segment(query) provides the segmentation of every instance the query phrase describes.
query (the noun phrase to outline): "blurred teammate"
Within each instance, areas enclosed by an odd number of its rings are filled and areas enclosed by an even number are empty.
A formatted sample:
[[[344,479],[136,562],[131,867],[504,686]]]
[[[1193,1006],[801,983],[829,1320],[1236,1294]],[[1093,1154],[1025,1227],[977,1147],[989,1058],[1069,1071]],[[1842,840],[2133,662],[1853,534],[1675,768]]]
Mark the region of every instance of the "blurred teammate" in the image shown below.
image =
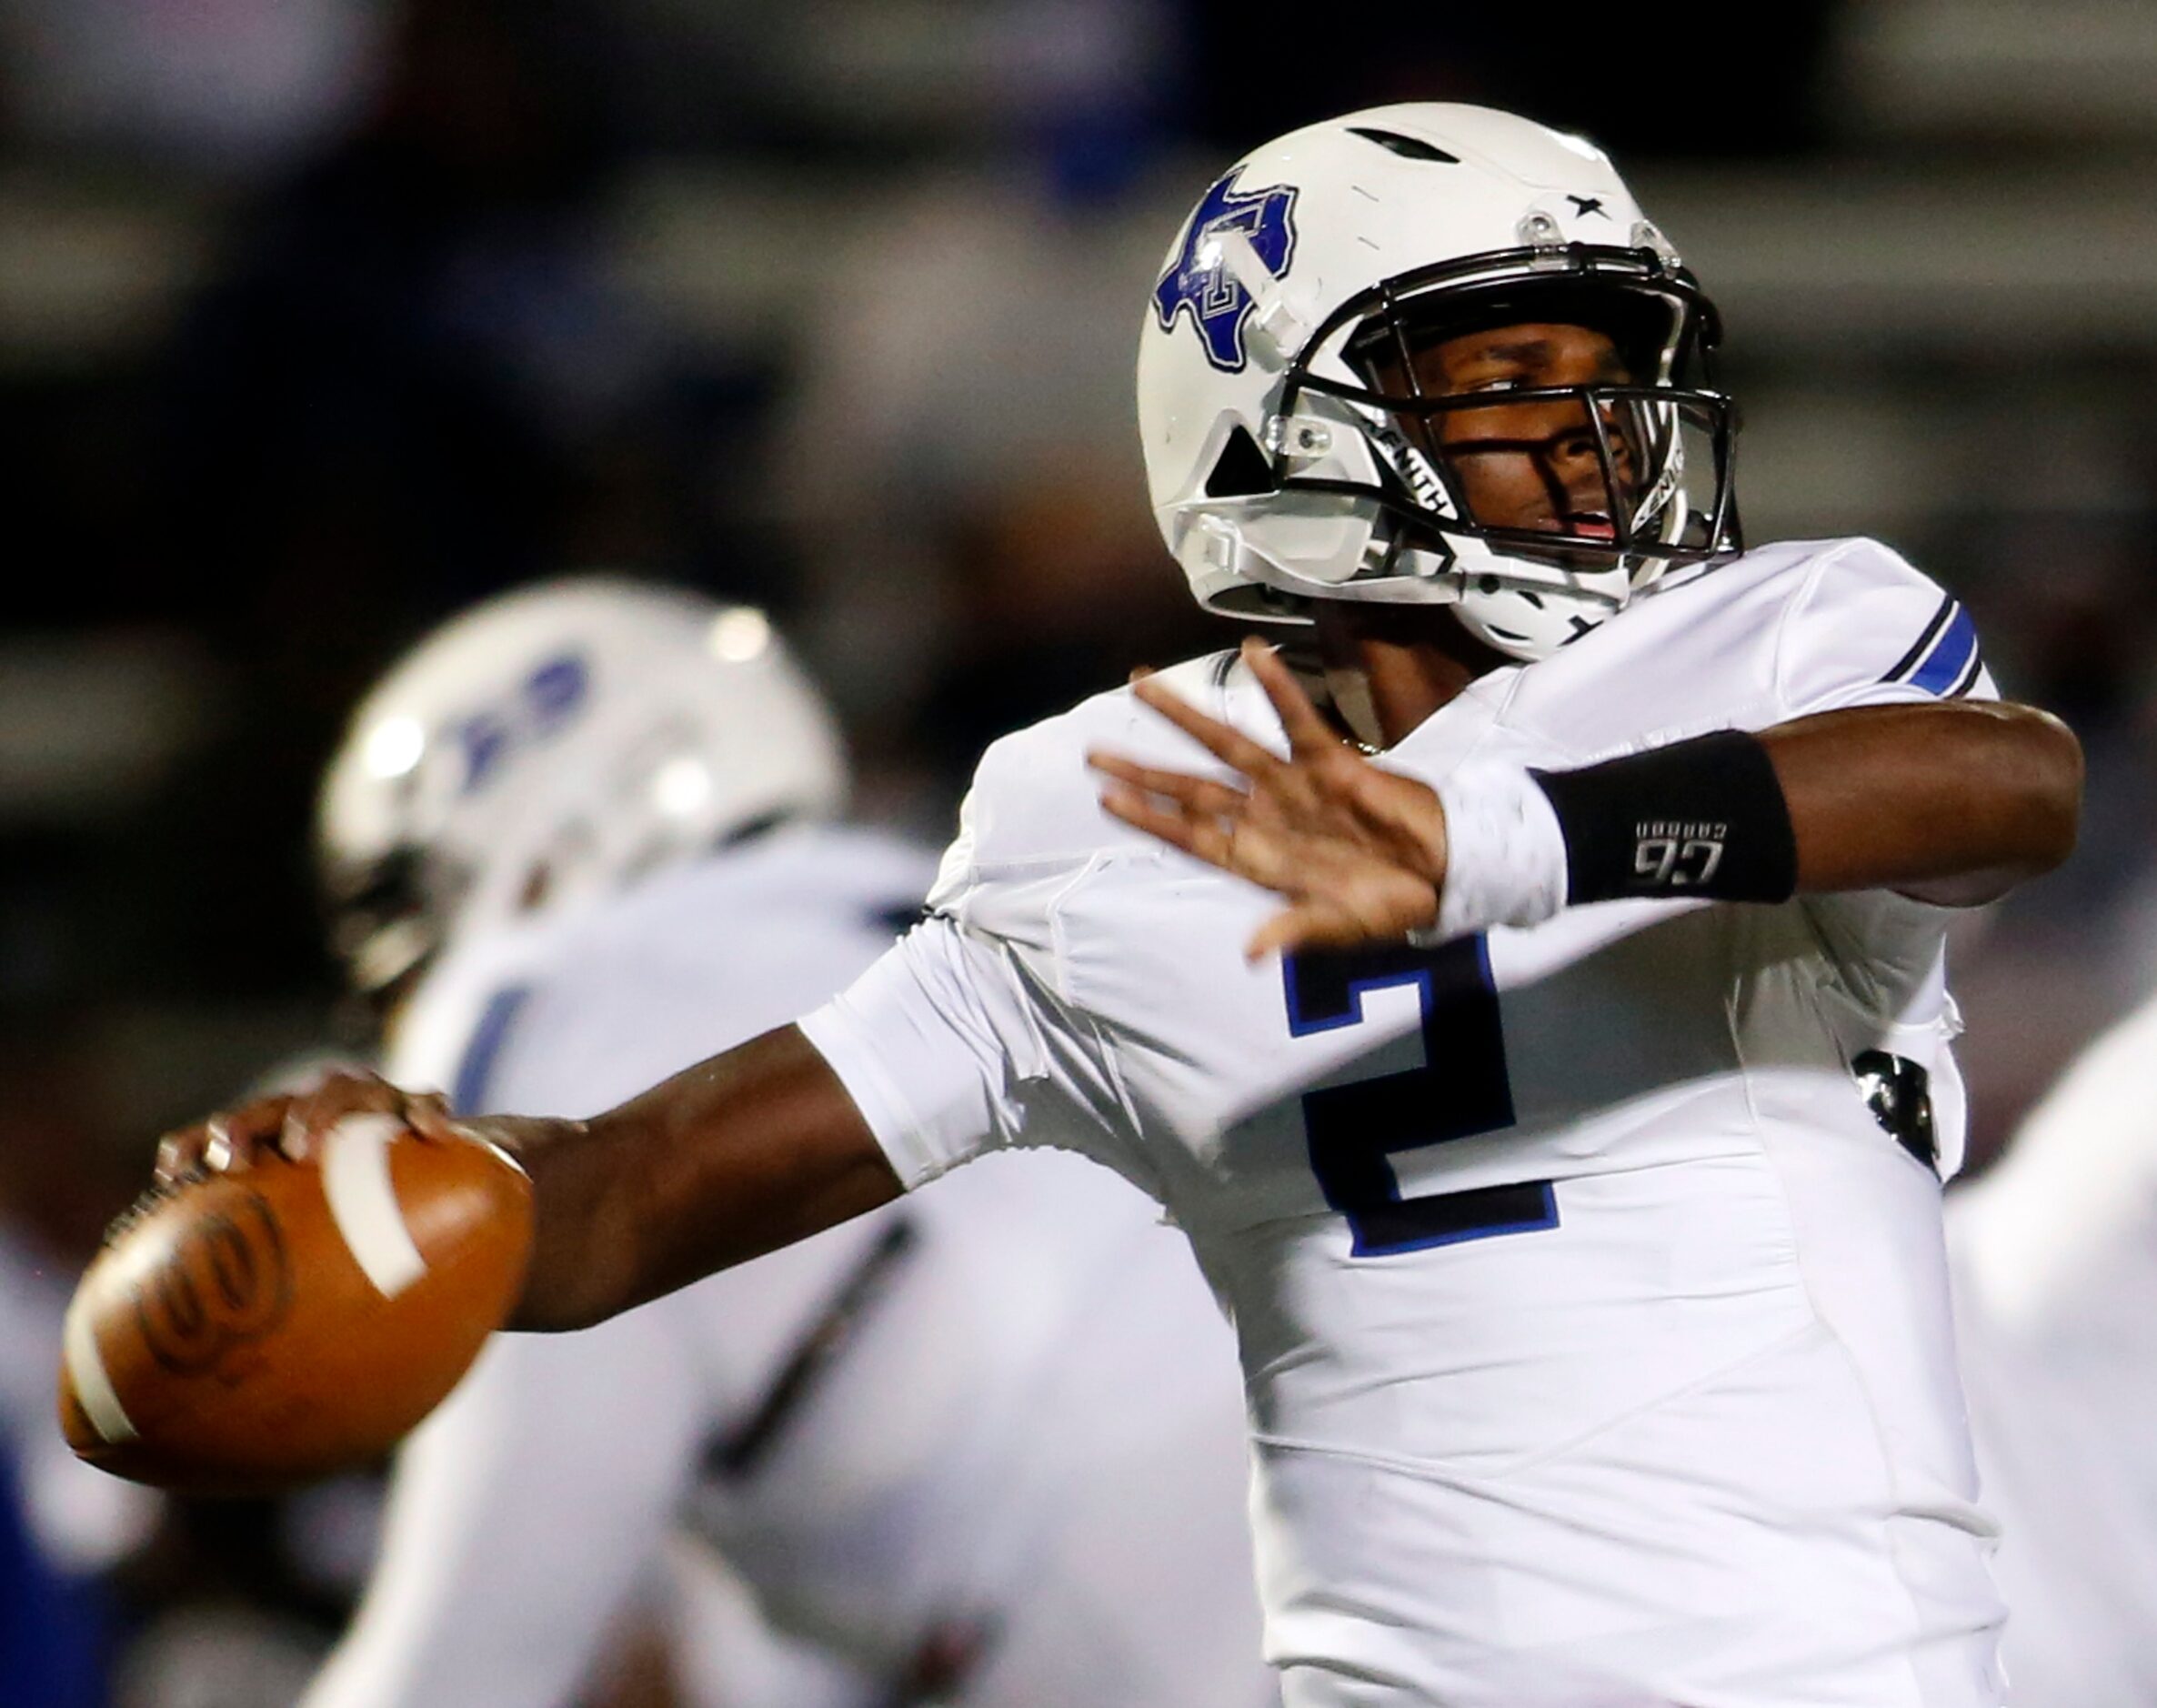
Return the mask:
[[[1239,1398],[1229,1337],[1182,1245],[1139,1195],[1094,1165],[1071,1158],[1054,1169],[988,1171],[685,1291],[584,1335],[501,1338],[400,1459],[376,1578],[308,1708],[540,1708],[569,1700],[618,1616],[645,1603],[671,1529],[687,1523],[753,1588],[778,1640],[736,1610],[717,1642],[725,1703],[880,1707],[948,1691],[972,1703],[1259,1706],[1269,1699],[1242,1512]],[[914,849],[831,823],[845,779],[825,711],[758,614],[617,580],[570,580],[492,601],[426,641],[368,698],[325,785],[321,845],[353,986],[392,1006],[386,1066],[399,1079],[451,1088],[456,1103],[587,1115],[663,1073],[809,1007],[865,967],[916,913],[931,869]]]
[[[2157,1453],[2152,1451],[2151,1420],[2157,1415],[2157,1001],[2126,1018],[2089,1049],[2023,1122],[2001,1160],[1969,1189],[1949,1195],[1947,1217],[1961,1358],[1984,1498],[2002,1524],[1995,1571],[2010,1613],[2001,1647],[2018,1701],[2077,1708],[2140,1708],[2157,1700]]]
[[[1327,711],[1261,647],[1196,661],[992,745],[922,924],[834,1002],[584,1123],[471,1120],[531,1169],[542,1229],[517,1324],[575,1326],[866,1210],[990,1150],[1053,1146],[1092,1153],[1162,1199],[1233,1312],[1251,1403],[1258,1547],[1269,1647],[1294,1707],[1971,1708],[1997,1702],[1995,1598],[1954,1371],[1938,1191],[1961,1141],[1942,952],[1947,908],[1989,898],[2063,858],[2077,822],[2079,750],[2052,719],[1996,702],[1961,608],[1883,547],[1858,539],[1740,548],[1730,478],[1731,406],[1701,377],[1717,323],[1703,294],[1600,153],[1578,139],[1480,108],[1416,105],[1349,115],[1259,148],[1210,186],[1169,253],[1140,332],[1139,424],[1163,538],[1209,608],[1313,628]],[[402,1108],[446,1143],[461,1130],[379,1083],[343,1080],[296,1111],[274,1104],[218,1118],[229,1155],[359,1103]],[[208,1129],[175,1137],[166,1166],[193,1167]]]

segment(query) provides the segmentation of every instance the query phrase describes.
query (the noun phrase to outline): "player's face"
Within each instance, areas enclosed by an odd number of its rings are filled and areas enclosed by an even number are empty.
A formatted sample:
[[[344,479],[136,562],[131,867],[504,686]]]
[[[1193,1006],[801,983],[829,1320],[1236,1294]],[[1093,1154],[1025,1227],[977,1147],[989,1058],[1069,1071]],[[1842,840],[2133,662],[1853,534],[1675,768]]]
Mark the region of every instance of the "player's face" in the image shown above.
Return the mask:
[[[1637,497],[1639,457],[1630,431],[1609,408],[1601,410],[1600,441],[1586,403],[1578,397],[1506,403],[1507,392],[1630,383],[1632,377],[1610,337],[1583,326],[1524,322],[1440,339],[1412,348],[1413,386],[1410,387],[1398,358],[1378,366],[1380,387],[1393,397],[1420,394],[1425,400],[1490,397],[1491,402],[1403,415],[1402,425],[1423,450],[1448,467],[1473,519],[1484,526],[1609,539],[1614,538],[1613,507]]]

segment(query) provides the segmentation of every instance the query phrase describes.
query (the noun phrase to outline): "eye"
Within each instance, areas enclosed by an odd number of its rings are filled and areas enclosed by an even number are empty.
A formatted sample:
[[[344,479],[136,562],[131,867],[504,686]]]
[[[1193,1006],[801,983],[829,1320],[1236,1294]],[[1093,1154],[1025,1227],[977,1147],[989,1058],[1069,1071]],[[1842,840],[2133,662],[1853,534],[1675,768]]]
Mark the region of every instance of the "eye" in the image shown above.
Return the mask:
[[[1528,388],[1528,380],[1522,376],[1513,375],[1494,377],[1470,382],[1460,389],[1465,394],[1479,394],[1518,390]]]

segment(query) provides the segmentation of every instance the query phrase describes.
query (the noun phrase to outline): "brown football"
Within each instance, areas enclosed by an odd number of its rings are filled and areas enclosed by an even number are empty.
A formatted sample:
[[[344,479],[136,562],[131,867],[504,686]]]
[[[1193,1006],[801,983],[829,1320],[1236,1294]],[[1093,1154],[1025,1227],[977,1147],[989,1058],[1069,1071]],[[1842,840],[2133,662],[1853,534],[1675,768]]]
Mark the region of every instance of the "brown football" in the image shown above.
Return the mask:
[[[357,1115],[339,1122],[302,1163],[270,1153],[235,1176],[212,1176],[148,1198],[117,1221],[76,1290],[66,1321],[59,1396],[62,1428],[77,1455],[117,1475],[166,1487],[199,1492],[267,1492],[361,1465],[379,1457],[446,1395],[515,1303],[528,1257],[532,1225],[530,1182],[510,1160],[482,1144],[423,1140],[390,1116]]]

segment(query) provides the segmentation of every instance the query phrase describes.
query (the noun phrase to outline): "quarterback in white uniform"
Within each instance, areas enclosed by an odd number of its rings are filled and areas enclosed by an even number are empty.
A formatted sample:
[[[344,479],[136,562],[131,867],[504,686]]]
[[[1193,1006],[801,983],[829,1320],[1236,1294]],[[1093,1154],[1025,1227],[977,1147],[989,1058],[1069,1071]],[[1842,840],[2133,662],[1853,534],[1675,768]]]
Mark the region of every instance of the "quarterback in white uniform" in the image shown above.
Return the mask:
[[[1242,1409],[1229,1336],[1184,1246],[1145,1199],[1095,1166],[1069,1158],[1052,1169],[987,1169],[570,1338],[502,1337],[400,1457],[381,1561],[354,1628],[307,1700],[308,1708],[546,1708],[570,1701],[620,1614],[649,1592],[671,1532],[710,1545],[782,1636],[730,1618],[716,1647],[716,1699],[730,1708],[885,1704],[963,1685],[968,1703],[1260,1707],[1276,1694],[1263,1663],[1243,1501]],[[753,613],[597,578],[551,585],[491,601],[421,646],[367,700],[326,788],[322,838],[334,891],[368,903],[346,934],[357,983],[375,988],[426,965],[390,1028],[386,1070],[404,1082],[450,1088],[453,1103],[587,1116],[713,1048],[785,1021],[857,976],[918,913],[932,862],[890,839],[817,821],[838,803],[841,765],[822,708]],[[407,906],[379,885],[403,861]],[[691,1654],[712,1647],[695,1628],[677,1633]]]
[[[556,1236],[537,1253],[516,1325],[572,1326],[873,1205],[989,1150],[1057,1146],[1092,1154],[1159,1198],[1234,1316],[1251,1412],[1254,1512],[1269,1648],[1293,1708],[1661,1704],[1680,1708],[1971,1708],[1998,1702],[1995,1600],[1955,1375],[1939,1201],[1961,1131],[1941,952],[1945,907],[1983,900],[2065,856],[2077,820],[2080,752],[2053,719],[1992,699],[1967,616],[1889,550],[1861,540],[1741,548],[1731,487],[1731,410],[1708,372],[1717,320],[1701,287],[1593,146],[1502,113],[1412,105],[1316,124],[1253,152],[1210,186],[1171,247],[1142,323],[1140,430],[1162,536],[1207,606],[1258,622],[1309,626],[1300,676],[1257,643],[1098,698],[990,748],[922,926],[828,1006],[576,1128],[497,1117],[454,1124],[380,1081],[340,1080],[306,1105],[221,1116],[228,1155],[361,1107],[397,1108],[446,1143],[481,1133],[525,1160]],[[192,1129],[166,1154],[185,1167],[207,1140]],[[633,1251],[600,1237],[630,1218]]]
[[[1771,909],[1620,900],[1440,945],[1246,962],[1232,955],[1269,909],[1263,895],[1105,822],[1081,774],[1094,748],[1179,763],[1189,745],[1127,694],[1110,695],[990,748],[924,927],[846,995],[803,1021],[910,1186],[992,1147],[1053,1144],[1086,1150],[1149,1187],[1177,1215],[1235,1320],[1252,1393],[1270,1653],[1291,1668],[1339,1661],[1441,1701],[1532,1702],[1648,1682],[1676,1703],[1974,1701],[1975,1636],[1995,1620],[1957,1401],[1935,1170],[1881,1130],[1855,1063],[1884,1054],[1930,1078],[1941,1168],[1952,1168],[1961,1129],[1941,968],[1942,910],[1880,892],[1811,898]],[[1415,776],[1443,777],[1469,760],[1575,769],[1665,730],[1754,727],[1909,691],[1881,680],[1944,603],[1940,593],[1876,545],[1768,548],[1703,575],[1677,575],[1534,670],[1495,670],[1415,729],[1390,757]],[[1251,675],[1226,654],[1172,674],[1183,696],[1262,740],[1279,728]]]
[[[2149,1421],[2157,1413],[2157,1100],[2151,1096],[2157,1053],[2157,1001],[2147,1002],[2092,1044],[2022,1124],[2001,1160],[1970,1187],[1949,1195],[1947,1219],[1961,1350],[1984,1496],[2003,1527],[1996,1570],[2010,1612],[2002,1650],[2018,1700],[2084,1708],[2137,1708],[2157,1699],[2157,1469]]]

